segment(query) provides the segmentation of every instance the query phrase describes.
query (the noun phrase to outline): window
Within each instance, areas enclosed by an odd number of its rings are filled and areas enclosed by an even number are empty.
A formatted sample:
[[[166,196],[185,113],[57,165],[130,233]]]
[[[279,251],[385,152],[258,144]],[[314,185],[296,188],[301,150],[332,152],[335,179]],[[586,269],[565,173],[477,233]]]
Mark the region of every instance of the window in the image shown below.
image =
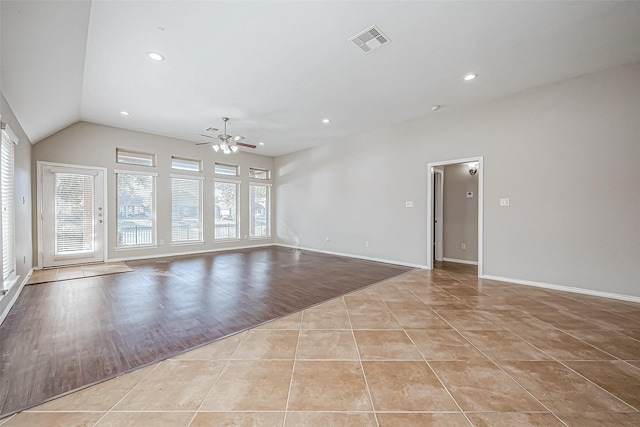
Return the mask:
[[[197,160],[190,159],[177,157],[173,156],[172,159],[172,169],[179,170],[197,172],[201,172],[202,168],[202,164],[201,161]]]
[[[250,202],[250,238],[270,238],[270,185],[249,184]]]
[[[2,135],[1,139],[0,160],[0,202],[2,226],[1,228],[2,238],[2,279],[3,283],[0,288],[7,289],[4,283],[11,279],[15,276],[16,272],[15,237],[15,210],[14,201],[15,197],[14,190],[15,146],[19,140],[6,124],[1,123]]]
[[[141,174],[124,171],[116,171],[117,193],[117,247],[129,247],[155,245],[156,241],[155,197],[155,174]]]
[[[155,155],[147,153],[124,150],[124,149],[116,148],[116,159],[117,163],[128,164],[133,165],[148,166],[152,167],[155,166]]]
[[[239,182],[231,181],[215,181],[214,197],[215,201],[215,232],[214,239],[239,239],[238,206]]]
[[[270,171],[256,168],[250,168],[249,171],[249,177],[254,179],[267,180],[269,179],[269,172]]]
[[[232,176],[237,176],[239,175],[238,170],[238,166],[234,165],[230,165],[218,163],[215,163],[215,172],[216,174]]]
[[[55,193],[54,206],[55,240],[54,251],[55,255],[68,255],[94,252],[95,234],[94,215],[95,199],[94,184],[95,176],[90,174],[55,172]]]
[[[171,176],[172,205],[172,243],[203,242],[202,223],[202,178],[198,177],[197,178],[184,176]]]

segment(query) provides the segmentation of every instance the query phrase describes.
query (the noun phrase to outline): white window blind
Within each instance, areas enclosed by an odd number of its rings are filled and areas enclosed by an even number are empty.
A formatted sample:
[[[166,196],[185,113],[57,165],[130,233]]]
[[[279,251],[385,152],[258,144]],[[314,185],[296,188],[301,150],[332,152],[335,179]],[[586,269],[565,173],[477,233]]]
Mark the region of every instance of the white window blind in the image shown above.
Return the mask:
[[[3,122],[1,126],[2,130],[2,141],[0,157],[0,201],[2,225],[2,277],[3,281],[15,275],[16,271],[15,238],[15,207],[14,203],[15,197],[14,190],[15,146],[17,140]]]
[[[237,176],[239,175],[238,170],[238,166],[219,163],[215,163],[215,167],[214,171],[216,174],[232,176]]]
[[[202,162],[198,160],[177,157],[173,156],[172,159],[172,169],[179,170],[195,172],[201,172],[202,168]]]
[[[118,148],[116,150],[116,159],[117,163],[136,165],[153,167],[155,164],[155,154],[131,151]]]
[[[198,178],[177,177],[173,176],[171,179],[172,203],[172,243],[195,242],[199,242],[203,241],[202,223],[202,179]]]
[[[118,211],[117,232],[117,246],[122,247],[128,247],[150,245],[156,244],[156,224],[154,203],[155,197],[155,175],[121,172],[117,172],[116,176],[117,186],[117,207]]]
[[[215,216],[214,220],[215,226],[215,232],[214,239],[235,239],[239,238],[238,203],[239,183],[228,181],[216,181],[214,198],[215,202]]]
[[[91,175],[55,172],[55,255],[61,255],[76,254],[94,251],[94,208],[95,204],[94,183],[95,176]]]
[[[270,238],[270,186],[267,185],[249,184],[250,202],[250,237],[255,238]]]

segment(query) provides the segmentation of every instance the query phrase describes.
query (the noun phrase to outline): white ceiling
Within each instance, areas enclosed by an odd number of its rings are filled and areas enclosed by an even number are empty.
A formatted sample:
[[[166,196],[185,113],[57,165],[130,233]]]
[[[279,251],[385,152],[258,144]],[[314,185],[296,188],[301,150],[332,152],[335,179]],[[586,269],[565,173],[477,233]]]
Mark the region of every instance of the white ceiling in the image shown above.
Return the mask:
[[[36,142],[80,120],[158,134],[196,142],[208,141],[197,135],[209,126],[222,127],[220,116],[229,116],[229,133],[245,135],[249,143],[265,142],[256,153],[277,156],[406,120],[471,105],[552,82],[630,62],[640,60],[640,2],[513,2],[289,1],[278,2],[198,1],[1,1],[1,89],[31,141]],[[375,23],[393,41],[368,55],[347,40]],[[146,56],[146,51],[159,51],[167,60],[155,63]],[[474,82],[463,82],[462,75],[472,71],[480,75]],[[444,105],[439,112],[431,113],[432,104]],[[321,120],[327,116],[333,121],[326,126]],[[131,112],[129,117],[118,113],[123,110]]]

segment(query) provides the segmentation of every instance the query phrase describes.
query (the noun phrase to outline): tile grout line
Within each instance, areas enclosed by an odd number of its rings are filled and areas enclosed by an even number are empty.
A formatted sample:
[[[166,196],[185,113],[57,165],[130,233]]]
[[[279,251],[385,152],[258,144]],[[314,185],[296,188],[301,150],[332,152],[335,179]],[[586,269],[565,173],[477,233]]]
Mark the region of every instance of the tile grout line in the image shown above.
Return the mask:
[[[350,326],[351,333],[353,341],[358,357],[358,361],[360,366],[364,381],[366,390],[370,400],[372,411],[377,427],[380,427],[377,412],[373,401],[362,361],[362,359],[355,335],[348,307],[346,305],[346,301],[343,300],[347,314]]]
[[[94,425],[94,427],[96,426],[121,402],[135,389],[139,386],[139,384],[143,381],[160,366],[160,364],[165,361],[161,361],[156,363],[155,367],[152,369],[137,382],[136,382],[134,386],[129,389],[122,397],[107,410],[103,414],[96,422]],[[119,376],[114,378],[106,381],[110,381],[114,379],[120,378]],[[82,411],[85,412],[95,412],[93,411]],[[94,411],[97,412],[104,412],[102,411]],[[143,367],[139,369],[144,369]],[[122,375],[127,375],[126,373]],[[63,412],[68,412],[67,410]],[[132,371],[131,373],[136,371]]]
[[[304,318],[304,314],[305,310],[301,310],[301,315],[300,322],[298,330],[298,334],[296,342],[296,346],[293,359],[290,382],[287,396],[286,400],[285,405],[284,415],[282,423],[282,427],[284,427],[286,423],[287,417],[289,410],[289,404],[293,382],[294,373],[297,360],[298,349],[300,341],[300,337],[302,330],[302,323]]]
[[[443,388],[458,408],[460,412],[465,418],[472,427],[473,424],[464,411],[460,405],[451,393],[442,380],[429,363],[426,359],[424,355],[420,350],[413,340],[406,331],[406,329],[400,322],[391,309],[387,304],[387,303],[383,298],[383,303],[385,304],[396,321],[402,327],[402,331],[422,357],[423,360],[434,375]]]
[[[439,317],[447,324],[466,341],[473,347],[483,355],[491,363],[495,366],[512,380],[516,384],[520,387],[544,408],[566,426],[567,424],[563,421],[552,411],[545,405],[541,402],[528,390],[518,382],[508,373],[500,366],[496,364],[492,358],[491,358],[470,341],[456,328],[448,321],[438,313],[434,310],[433,310],[438,317]],[[426,359],[427,358],[423,355],[427,364],[451,396],[453,399],[453,397],[442,381],[438,375]],[[466,414],[458,404],[454,398],[454,400],[472,426],[473,424],[468,418]],[[504,330],[506,329],[502,327],[503,326],[495,324]],[[487,318],[488,321],[495,323],[490,319]],[[413,343],[410,336],[405,333]],[[477,310],[473,310],[474,312]],[[521,337],[517,337],[521,339]]]
[[[189,422],[186,426],[190,426],[201,411],[202,406],[203,406],[211,392],[216,385],[222,375],[225,371],[229,365],[230,361],[232,360],[231,357],[243,341],[247,338],[248,334],[244,334],[244,335],[238,342],[235,347],[226,360],[224,366],[220,370],[209,390],[205,395],[202,401],[194,413]]]
[[[521,340],[547,356],[567,369],[573,372],[585,380],[606,393],[638,412],[639,410],[619,397],[610,392],[588,378],[573,369],[564,362],[607,362],[612,360],[566,360],[564,361],[549,354],[518,334],[517,331],[505,328],[503,328]],[[625,361],[612,354],[585,341],[571,334],[570,331],[563,330],[549,323],[541,321],[551,328],[567,335],[595,349],[612,357],[617,361]],[[520,310],[523,314],[530,315],[526,311]],[[466,339],[462,333],[461,335]],[[460,333],[457,329],[456,332]]]

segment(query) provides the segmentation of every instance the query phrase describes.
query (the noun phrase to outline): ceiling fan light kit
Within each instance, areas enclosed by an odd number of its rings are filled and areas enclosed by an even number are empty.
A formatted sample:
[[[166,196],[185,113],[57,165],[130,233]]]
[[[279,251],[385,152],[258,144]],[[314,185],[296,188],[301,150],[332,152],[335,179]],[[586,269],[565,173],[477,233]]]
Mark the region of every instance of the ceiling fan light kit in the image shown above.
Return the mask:
[[[244,136],[238,135],[234,136],[227,134],[226,124],[229,119],[228,117],[222,117],[224,124],[224,132],[216,136],[218,142],[214,143],[210,142],[195,144],[198,145],[207,145],[211,144],[213,149],[215,152],[222,151],[222,153],[227,154],[235,153],[239,150],[239,146],[255,149],[257,146],[250,144],[241,142],[244,138]],[[208,131],[218,131],[217,128],[210,127],[205,130]],[[208,135],[201,134],[204,137],[214,138]]]

